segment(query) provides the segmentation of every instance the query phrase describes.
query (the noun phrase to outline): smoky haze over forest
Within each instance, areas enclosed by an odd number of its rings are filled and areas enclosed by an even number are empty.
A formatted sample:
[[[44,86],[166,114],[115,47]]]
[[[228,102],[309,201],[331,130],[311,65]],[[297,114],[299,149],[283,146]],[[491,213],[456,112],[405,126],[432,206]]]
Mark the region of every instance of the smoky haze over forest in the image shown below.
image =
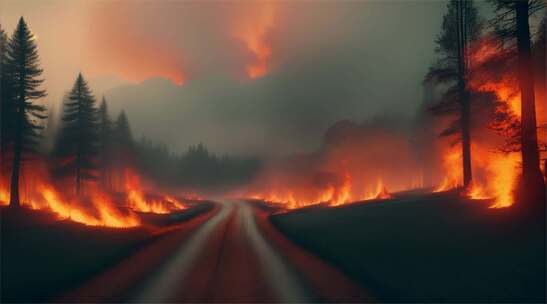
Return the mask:
[[[374,1],[317,3],[275,2],[245,3],[221,3],[171,2],[162,3],[98,2],[77,2],[70,4],[53,1],[42,1],[40,6],[30,6],[14,1],[5,1],[2,10],[2,24],[10,24],[21,15],[28,15],[31,27],[36,29],[49,92],[48,103],[58,110],[63,95],[77,72],[74,67],[87,74],[97,95],[104,95],[115,113],[122,109],[126,110],[137,140],[141,135],[166,144],[177,152],[185,149],[202,141],[214,153],[276,155],[317,150],[327,128],[343,118],[359,122],[379,115],[412,117],[422,101],[421,79],[434,59],[434,42],[447,3],[440,1],[379,2]],[[65,33],[75,36],[74,45],[61,51],[53,47],[66,38],[61,35],[53,36],[45,25],[60,14],[61,4],[74,16],[82,17]],[[263,71],[256,77],[249,77],[248,67],[262,64]],[[64,53],[72,68],[63,68],[59,52]],[[51,29],[58,32],[64,19],[59,17],[59,24]],[[267,48],[266,55],[261,53],[261,48]]]

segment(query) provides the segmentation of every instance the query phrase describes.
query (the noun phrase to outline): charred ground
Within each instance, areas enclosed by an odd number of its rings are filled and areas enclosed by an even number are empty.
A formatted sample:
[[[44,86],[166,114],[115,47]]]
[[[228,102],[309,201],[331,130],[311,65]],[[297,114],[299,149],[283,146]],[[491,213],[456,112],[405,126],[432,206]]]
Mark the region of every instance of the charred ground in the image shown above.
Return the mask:
[[[487,208],[489,202],[480,203],[461,198],[455,191],[436,194],[407,194],[394,199],[335,207],[318,206],[272,216],[271,221],[293,241],[339,267],[363,285],[368,287],[381,301],[392,302],[476,302],[543,302],[545,298],[545,219],[543,214],[533,218],[517,214],[507,209],[492,210]]]

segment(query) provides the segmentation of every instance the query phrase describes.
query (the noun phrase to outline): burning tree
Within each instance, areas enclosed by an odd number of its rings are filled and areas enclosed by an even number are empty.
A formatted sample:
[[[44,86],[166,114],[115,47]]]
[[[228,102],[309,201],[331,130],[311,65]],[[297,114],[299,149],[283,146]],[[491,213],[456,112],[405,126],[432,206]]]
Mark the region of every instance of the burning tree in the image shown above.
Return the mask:
[[[470,115],[470,93],[467,86],[467,81],[469,64],[468,43],[478,40],[482,28],[477,11],[472,1],[453,0],[447,5],[448,11],[444,16],[441,33],[436,41],[438,46],[436,51],[440,56],[439,60],[430,70],[426,77],[426,82],[434,82],[448,86],[442,97],[442,101],[431,109],[438,115],[458,113],[458,117],[447,129],[442,132],[440,136],[447,136],[455,134],[461,134],[463,175],[463,183],[466,188],[472,180],[471,154]]]
[[[540,123],[539,128],[540,133],[539,137],[546,140],[547,128],[547,114],[545,110],[545,102],[547,87],[547,79],[546,62],[547,56],[546,51],[547,37],[547,12],[544,16],[540,25],[540,30],[537,38],[532,48],[532,54],[534,63],[536,79],[535,79],[537,96],[536,97],[539,102],[544,101],[543,105],[544,109],[539,109],[543,116],[540,114],[539,118],[543,120],[543,123]],[[544,152],[543,161],[544,177],[547,182],[547,155],[544,154],[547,152],[547,142],[540,142],[540,152]]]
[[[75,83],[64,104],[64,111],[62,119],[62,124],[58,134],[54,150],[54,156],[58,157],[60,164],[56,171],[61,175],[74,175],[75,181],[75,188],[76,196],[80,194],[82,183],[86,180],[93,180],[97,178],[96,172],[97,164],[96,153],[97,153],[99,137],[97,132],[99,125],[97,110],[95,106],[95,101],[87,82],[80,73]]]
[[[2,89],[7,92],[2,96],[4,105],[2,110],[8,121],[2,120],[3,127],[9,126],[3,132],[2,136],[6,135],[11,147],[12,157],[12,168],[10,194],[10,205],[16,207],[20,205],[19,186],[21,163],[26,159],[23,155],[29,155],[33,151],[39,137],[40,126],[39,121],[47,117],[43,114],[46,110],[45,106],[37,104],[35,101],[46,96],[46,91],[39,88],[44,80],[40,78],[43,71],[39,66],[39,57],[35,41],[35,37],[30,31],[24,19],[21,17],[15,30],[7,45],[2,71],[3,85],[7,83],[7,88]]]
[[[491,24],[495,27],[503,45],[509,44],[510,49],[516,47],[518,72],[518,79],[521,98],[520,117],[520,136],[522,167],[522,178],[519,192],[524,202],[544,205],[545,199],[545,184],[540,170],[535,101],[533,65],[532,61],[529,16],[545,8],[545,3],[541,0],[493,0],[497,13],[496,17],[491,20]]]
[[[128,175],[127,182],[121,185],[117,194],[95,183],[86,184],[85,193],[81,190],[86,181],[95,180],[99,177],[99,167],[108,171],[112,162],[116,161],[129,165],[133,152],[133,142],[127,118],[122,111],[114,127],[108,116],[108,110],[104,97],[100,110],[95,107],[95,99],[84,77],[79,74],[71,90],[64,98],[60,129],[56,132],[54,115],[44,116],[46,108],[35,102],[47,94],[39,88],[42,82],[34,36],[30,32],[22,17],[13,35],[9,40],[0,27],[0,115],[0,150],[1,154],[0,205],[21,206],[35,210],[49,210],[59,218],[94,226],[123,227],[133,227],[140,224],[140,219],[135,211],[143,212],[166,213],[184,209],[185,205],[175,196],[145,191],[143,179],[136,170],[127,166],[120,169],[120,176]],[[51,154],[52,158],[47,157],[48,145],[38,145],[37,140],[43,136],[52,137],[56,133],[54,146]],[[68,176],[71,183],[75,181],[75,195],[66,190],[65,180],[55,180],[51,173],[61,177]],[[11,163],[11,188],[8,190],[9,176],[5,172],[8,157]],[[24,176],[25,191],[19,197],[19,185]],[[32,166],[22,166],[23,162],[33,158]],[[41,121],[48,117],[47,130]],[[100,176],[107,183],[107,177],[104,172]],[[53,166],[48,162],[54,158]]]
[[[7,47],[8,39],[6,34],[0,24],[0,166],[1,172],[7,172],[6,160],[5,156],[8,148],[8,145],[11,140],[10,131],[13,130],[13,126],[12,121],[14,116],[12,102],[10,102],[10,94],[11,92],[9,78],[7,74],[6,64],[7,60]]]

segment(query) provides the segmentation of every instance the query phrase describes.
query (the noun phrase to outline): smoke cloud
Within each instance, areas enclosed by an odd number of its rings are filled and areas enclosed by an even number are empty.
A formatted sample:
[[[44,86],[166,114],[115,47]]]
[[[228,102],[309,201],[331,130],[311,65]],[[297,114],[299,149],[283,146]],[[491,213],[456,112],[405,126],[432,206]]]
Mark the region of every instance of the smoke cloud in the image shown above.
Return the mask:
[[[189,145],[202,142],[218,153],[257,154],[273,155],[313,151],[320,146],[322,133],[335,122],[342,119],[360,121],[386,112],[412,116],[421,100],[421,80],[433,56],[434,42],[445,7],[445,2],[360,1],[350,2],[273,2],[111,1],[36,1],[34,6],[7,0],[1,21],[8,24],[9,31],[20,15],[25,15],[32,29],[39,37],[39,49],[48,82],[49,103],[59,103],[64,92],[69,89],[78,71],[82,71],[88,77],[98,96],[105,95],[114,111],[125,109],[131,121],[134,133],[167,143],[177,150],[183,150]]]

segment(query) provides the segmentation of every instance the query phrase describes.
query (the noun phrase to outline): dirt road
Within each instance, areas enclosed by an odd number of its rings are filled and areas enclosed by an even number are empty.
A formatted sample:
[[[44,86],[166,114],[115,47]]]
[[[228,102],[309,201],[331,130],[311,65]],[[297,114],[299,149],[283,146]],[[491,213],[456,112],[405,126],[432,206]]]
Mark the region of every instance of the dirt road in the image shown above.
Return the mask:
[[[213,211],[192,220],[158,241],[151,244],[110,270],[64,296],[61,300],[72,301],[101,302],[105,301],[126,302],[302,302],[333,301],[365,301],[370,299],[364,291],[355,285],[342,274],[316,257],[295,246],[281,235],[269,222],[267,218],[268,212],[248,202],[236,201],[222,201]]]

